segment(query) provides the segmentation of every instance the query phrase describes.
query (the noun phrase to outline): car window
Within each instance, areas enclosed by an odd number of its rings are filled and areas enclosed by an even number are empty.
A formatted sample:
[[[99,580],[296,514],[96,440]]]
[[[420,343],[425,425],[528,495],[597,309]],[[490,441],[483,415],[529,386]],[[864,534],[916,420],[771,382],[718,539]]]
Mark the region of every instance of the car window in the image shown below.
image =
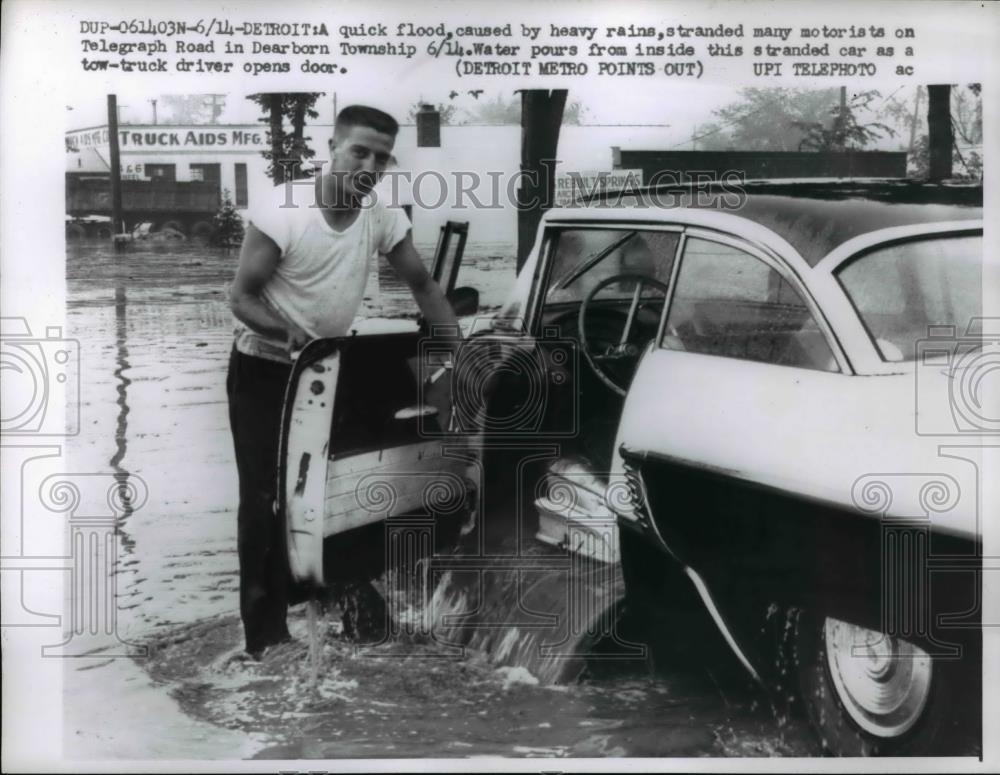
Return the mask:
[[[735,247],[693,236],[686,241],[662,346],[671,349],[829,371],[838,371],[836,361],[824,335],[800,294],[775,270],[759,259]]]
[[[982,236],[928,238],[878,248],[855,259],[838,271],[837,277],[853,303],[884,361],[914,360],[916,352],[916,343],[927,336],[929,326],[951,325],[965,331],[973,319],[981,315],[982,281]]]
[[[623,229],[566,229],[559,234],[545,298],[546,303],[580,302],[603,280],[621,274],[638,274],[668,284],[679,237],[676,232]],[[622,282],[612,284],[600,292],[601,299],[631,296],[635,284]],[[647,288],[644,293],[654,293],[653,288]]]

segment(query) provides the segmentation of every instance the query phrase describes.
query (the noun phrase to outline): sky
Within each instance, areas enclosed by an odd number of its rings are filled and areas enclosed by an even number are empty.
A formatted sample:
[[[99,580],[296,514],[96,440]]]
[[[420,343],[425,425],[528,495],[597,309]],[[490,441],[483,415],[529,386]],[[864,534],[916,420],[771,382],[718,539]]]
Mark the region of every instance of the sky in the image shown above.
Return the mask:
[[[665,148],[686,144],[702,125],[715,120],[714,111],[739,99],[738,88],[725,86],[674,84],[661,86],[655,89],[623,89],[612,80],[591,79],[578,81],[579,86],[570,88],[568,101],[580,100],[586,108],[582,123],[605,125],[652,125],[663,127],[662,141]],[[368,88],[343,82],[327,92],[315,105],[320,117],[309,121],[313,125],[331,125],[334,113],[334,99],[340,108],[353,103],[370,104],[388,111],[402,123],[409,123],[408,114],[418,101],[457,106],[459,116],[498,96],[510,101],[516,96],[513,88],[500,88],[495,79],[492,86],[476,99],[466,89],[450,100],[451,88],[433,88],[417,91],[407,88],[383,89],[374,96]],[[68,130],[106,124],[106,101],[98,95],[67,104],[66,125]],[[153,123],[152,97],[147,90],[131,93],[118,92],[119,118],[124,123]],[[218,123],[251,124],[260,122],[261,110],[242,93],[232,92],[225,95],[225,108]],[[912,103],[914,86],[881,88],[881,93],[904,104]],[[885,150],[897,150],[902,142],[898,134],[872,146]],[[157,96],[160,121],[164,119],[163,94]]]
[[[587,109],[584,122],[590,124],[648,124],[667,125],[684,135],[692,127],[710,120],[712,111],[737,98],[736,90],[728,87],[688,86],[663,87],[656,90],[630,90],[623,94],[620,86],[609,82],[591,83],[570,89],[568,101],[581,100]],[[500,89],[495,83],[476,99],[465,91],[449,101],[450,89],[441,89],[381,91],[374,101],[369,89],[347,86],[328,90],[317,106],[320,116],[311,123],[332,124],[334,94],[340,107],[354,103],[375,104],[406,123],[410,108],[419,101],[456,105],[461,110],[473,110],[479,104],[500,95],[509,100],[515,97],[514,88]],[[67,119],[67,129],[82,128],[106,123],[106,104],[100,99],[81,100],[69,104],[72,110]],[[119,93],[120,121],[133,123],[151,123],[153,112],[149,92],[136,92],[132,94]],[[224,123],[255,123],[260,115],[260,108],[240,94],[227,94],[226,109],[219,120]]]

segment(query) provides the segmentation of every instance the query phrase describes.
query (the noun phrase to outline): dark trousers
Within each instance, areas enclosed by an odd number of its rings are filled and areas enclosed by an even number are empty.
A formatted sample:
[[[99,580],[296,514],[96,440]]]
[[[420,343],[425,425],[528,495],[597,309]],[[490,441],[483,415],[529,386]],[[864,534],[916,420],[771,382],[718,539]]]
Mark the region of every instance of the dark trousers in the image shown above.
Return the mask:
[[[238,552],[240,571],[240,606],[247,651],[253,653],[289,637],[286,620],[290,584],[284,527],[275,512],[280,427],[284,396],[291,369],[288,365],[239,353],[234,349],[231,355],[227,380],[229,413],[239,479]]]

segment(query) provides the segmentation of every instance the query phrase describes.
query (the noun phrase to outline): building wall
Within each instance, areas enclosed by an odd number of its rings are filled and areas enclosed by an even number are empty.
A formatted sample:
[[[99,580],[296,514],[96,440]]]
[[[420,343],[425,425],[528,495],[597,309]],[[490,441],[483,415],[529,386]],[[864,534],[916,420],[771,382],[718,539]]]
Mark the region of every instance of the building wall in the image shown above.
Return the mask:
[[[421,208],[404,186],[400,186],[401,198],[407,204],[413,204],[414,239],[419,244],[435,243],[441,226],[448,220],[468,221],[470,225],[469,241],[473,243],[491,243],[516,244],[517,214],[513,197],[514,185],[508,189],[507,184],[517,176],[520,165],[521,127],[512,125],[499,126],[442,126],[440,148],[416,148],[416,127],[403,126],[397,139],[396,152],[400,170],[409,170],[411,180],[419,182],[420,199],[427,205],[436,205],[439,194],[432,172],[442,172],[454,190],[461,185],[468,187],[474,178],[479,184],[471,187],[471,193],[488,207],[477,208],[471,195],[453,197],[439,207]],[[653,147],[664,142],[665,127],[595,126],[564,126],[560,133],[557,172],[613,170],[612,147],[633,145]],[[492,175],[500,181],[500,197],[494,196]],[[458,177],[459,172],[472,173]]]

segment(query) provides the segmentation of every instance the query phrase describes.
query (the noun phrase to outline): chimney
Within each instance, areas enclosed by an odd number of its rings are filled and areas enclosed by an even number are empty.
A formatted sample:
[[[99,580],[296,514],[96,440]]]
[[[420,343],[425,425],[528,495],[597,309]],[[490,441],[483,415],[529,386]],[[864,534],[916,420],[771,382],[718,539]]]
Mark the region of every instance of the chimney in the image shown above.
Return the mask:
[[[416,116],[417,140],[417,147],[440,147],[440,114],[432,104],[421,104]]]

